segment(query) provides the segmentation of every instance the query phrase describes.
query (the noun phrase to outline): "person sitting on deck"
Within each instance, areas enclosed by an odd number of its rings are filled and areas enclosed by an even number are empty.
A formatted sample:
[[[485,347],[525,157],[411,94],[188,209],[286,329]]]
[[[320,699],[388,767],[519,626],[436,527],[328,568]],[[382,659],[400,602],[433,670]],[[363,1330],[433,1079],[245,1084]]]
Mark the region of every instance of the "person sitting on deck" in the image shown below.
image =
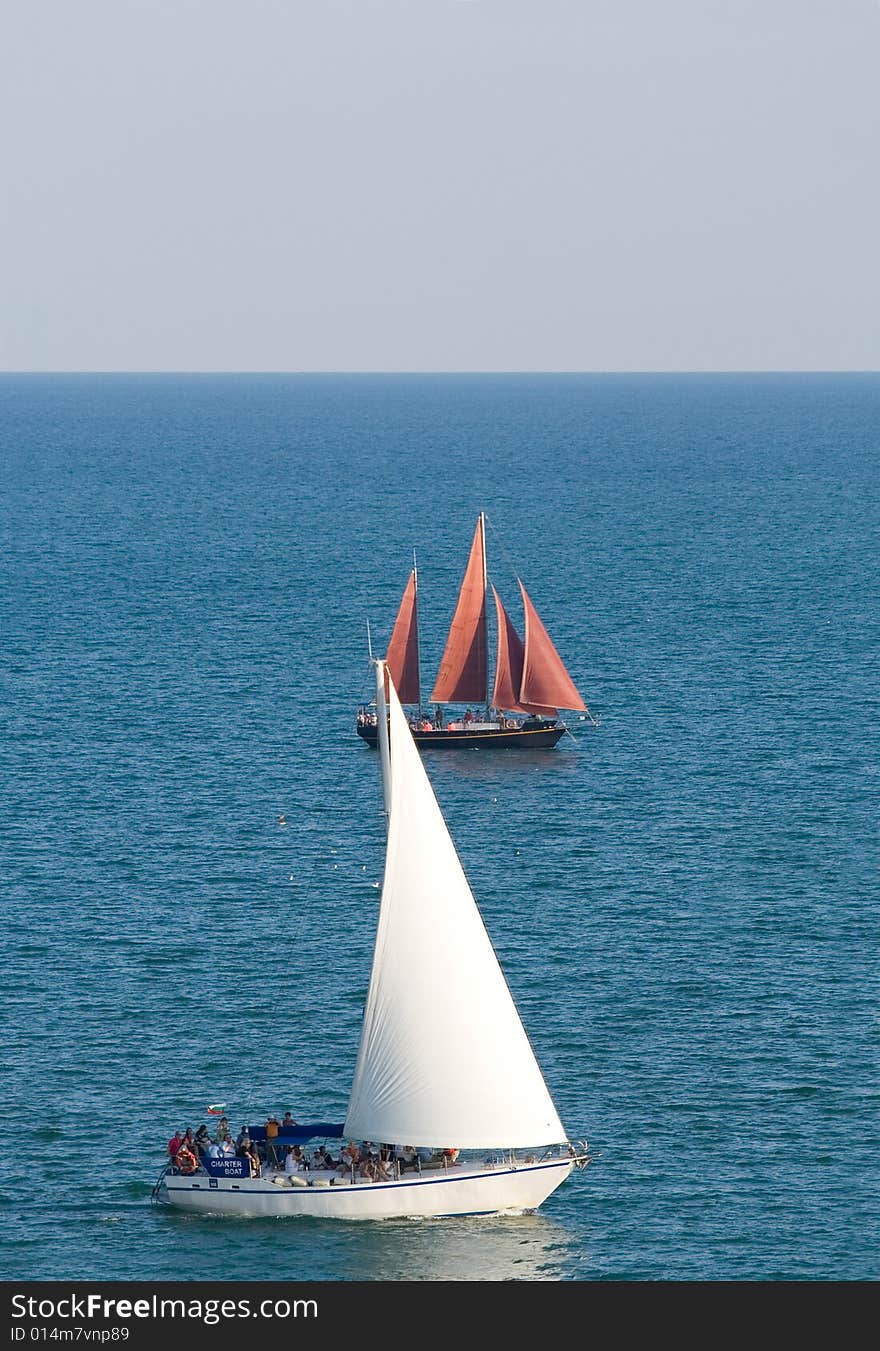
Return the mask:
[[[281,1126],[282,1129],[293,1128],[298,1124],[292,1117],[290,1111],[285,1111]]]
[[[396,1148],[395,1153],[396,1160],[402,1173],[409,1169],[414,1171],[418,1170],[419,1159],[416,1152],[412,1145],[406,1145],[401,1147]]]
[[[354,1141],[350,1141],[347,1145],[343,1147],[338,1171],[343,1174],[352,1170],[356,1170],[361,1160],[361,1153]]]
[[[176,1130],[172,1138],[168,1141],[167,1152],[172,1161],[173,1161],[182,1144],[182,1137],[180,1131]]]
[[[174,1162],[174,1167],[179,1173],[188,1175],[195,1173],[199,1165],[198,1159],[194,1151],[183,1142],[175,1155]]]
[[[261,1178],[262,1164],[254,1142],[251,1142],[246,1156],[250,1162],[250,1167],[251,1177]]]
[[[284,1171],[289,1174],[306,1170],[306,1163],[300,1145],[293,1145],[288,1148],[284,1164]]]
[[[228,1134],[218,1145],[220,1157],[236,1157],[236,1147]]]
[[[204,1156],[210,1142],[210,1137],[206,1126],[203,1122],[197,1130],[194,1137],[194,1141],[197,1153],[201,1159]]]
[[[236,1142],[236,1156],[241,1158],[249,1155],[251,1141],[248,1129],[245,1125],[240,1133]]]

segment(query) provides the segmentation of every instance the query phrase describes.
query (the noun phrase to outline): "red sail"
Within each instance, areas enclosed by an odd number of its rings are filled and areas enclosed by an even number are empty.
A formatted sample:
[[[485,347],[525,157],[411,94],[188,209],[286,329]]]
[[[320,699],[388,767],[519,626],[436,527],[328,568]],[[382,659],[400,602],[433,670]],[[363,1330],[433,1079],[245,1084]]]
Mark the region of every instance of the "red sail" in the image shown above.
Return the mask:
[[[386,663],[401,702],[415,704],[420,703],[418,630],[416,573],[413,569],[403,595],[386,654]]]
[[[519,703],[522,707],[536,709],[539,705],[586,711],[586,706],[574,685],[558,653],[540,619],[521,581],[519,581],[525,612],[525,651]]]
[[[478,521],[469,558],[431,700],[436,703],[451,702],[484,702],[487,697],[487,626],[486,619],[484,547],[482,515]]]
[[[519,698],[522,677],[524,653],[523,644],[503,606],[494,585],[492,589],[495,601],[498,621],[498,646],[495,679],[492,701],[494,707],[500,710],[530,712],[556,716],[557,708],[522,704]]]

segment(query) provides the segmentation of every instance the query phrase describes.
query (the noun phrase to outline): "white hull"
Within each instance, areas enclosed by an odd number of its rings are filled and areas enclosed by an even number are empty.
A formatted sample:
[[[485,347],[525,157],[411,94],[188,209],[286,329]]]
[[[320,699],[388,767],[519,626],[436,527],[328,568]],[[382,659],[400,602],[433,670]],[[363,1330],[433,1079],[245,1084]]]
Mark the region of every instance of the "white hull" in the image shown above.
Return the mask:
[[[500,1168],[438,1170],[387,1182],[340,1179],[331,1174],[316,1174],[308,1185],[292,1185],[287,1178],[209,1179],[204,1173],[191,1176],[167,1174],[157,1197],[162,1202],[191,1213],[235,1216],[243,1218],[278,1217],[309,1217],[353,1220],[447,1216],[535,1210],[568,1176],[574,1164],[571,1159],[559,1159],[544,1163]]]

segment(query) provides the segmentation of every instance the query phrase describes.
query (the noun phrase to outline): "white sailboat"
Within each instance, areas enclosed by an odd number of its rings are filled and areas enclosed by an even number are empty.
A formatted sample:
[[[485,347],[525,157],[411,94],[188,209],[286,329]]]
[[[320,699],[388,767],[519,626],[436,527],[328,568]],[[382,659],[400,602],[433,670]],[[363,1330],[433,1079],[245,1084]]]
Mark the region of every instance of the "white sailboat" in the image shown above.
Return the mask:
[[[376,663],[383,788],[388,827],[386,860],[372,969],[357,1060],[343,1134],[346,1139],[404,1145],[431,1151],[434,1164],[403,1172],[394,1162],[383,1177],[360,1176],[355,1169],[312,1168],[293,1176],[263,1167],[261,1177],[250,1176],[246,1160],[230,1160],[231,1177],[221,1165],[184,1174],[169,1165],[156,1188],[157,1199],[187,1211],[245,1216],[305,1216],[352,1219],[454,1215],[534,1210],[577,1168],[587,1163],[587,1147],[569,1142],[512,998],[384,662]]]

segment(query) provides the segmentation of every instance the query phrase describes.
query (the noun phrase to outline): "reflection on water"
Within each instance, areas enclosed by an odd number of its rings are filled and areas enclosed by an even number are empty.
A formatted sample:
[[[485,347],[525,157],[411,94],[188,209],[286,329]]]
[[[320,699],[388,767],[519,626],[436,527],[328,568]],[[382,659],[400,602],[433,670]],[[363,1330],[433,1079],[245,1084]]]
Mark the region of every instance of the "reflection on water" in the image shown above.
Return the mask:
[[[239,1279],[298,1279],[298,1269],[308,1263],[309,1279],[453,1281],[559,1280],[573,1277],[578,1261],[578,1246],[566,1225],[539,1213],[382,1221],[365,1223],[302,1219],[244,1221],[220,1217],[190,1217],[165,1211],[156,1217],[160,1225],[187,1229],[186,1242],[189,1251],[216,1252],[219,1243],[224,1255],[223,1269]],[[259,1270],[252,1264],[258,1251]]]
[[[476,1280],[555,1280],[563,1276],[571,1238],[563,1226],[539,1214],[515,1216],[492,1216],[406,1222],[390,1222],[374,1227],[371,1235],[352,1234],[351,1279]]]
[[[475,749],[423,755],[423,761],[432,780],[459,777],[477,781],[506,783],[518,775],[538,770],[552,779],[568,778],[581,773],[587,746],[573,743],[570,738],[563,738],[557,748],[542,750],[514,750],[489,752]]]

